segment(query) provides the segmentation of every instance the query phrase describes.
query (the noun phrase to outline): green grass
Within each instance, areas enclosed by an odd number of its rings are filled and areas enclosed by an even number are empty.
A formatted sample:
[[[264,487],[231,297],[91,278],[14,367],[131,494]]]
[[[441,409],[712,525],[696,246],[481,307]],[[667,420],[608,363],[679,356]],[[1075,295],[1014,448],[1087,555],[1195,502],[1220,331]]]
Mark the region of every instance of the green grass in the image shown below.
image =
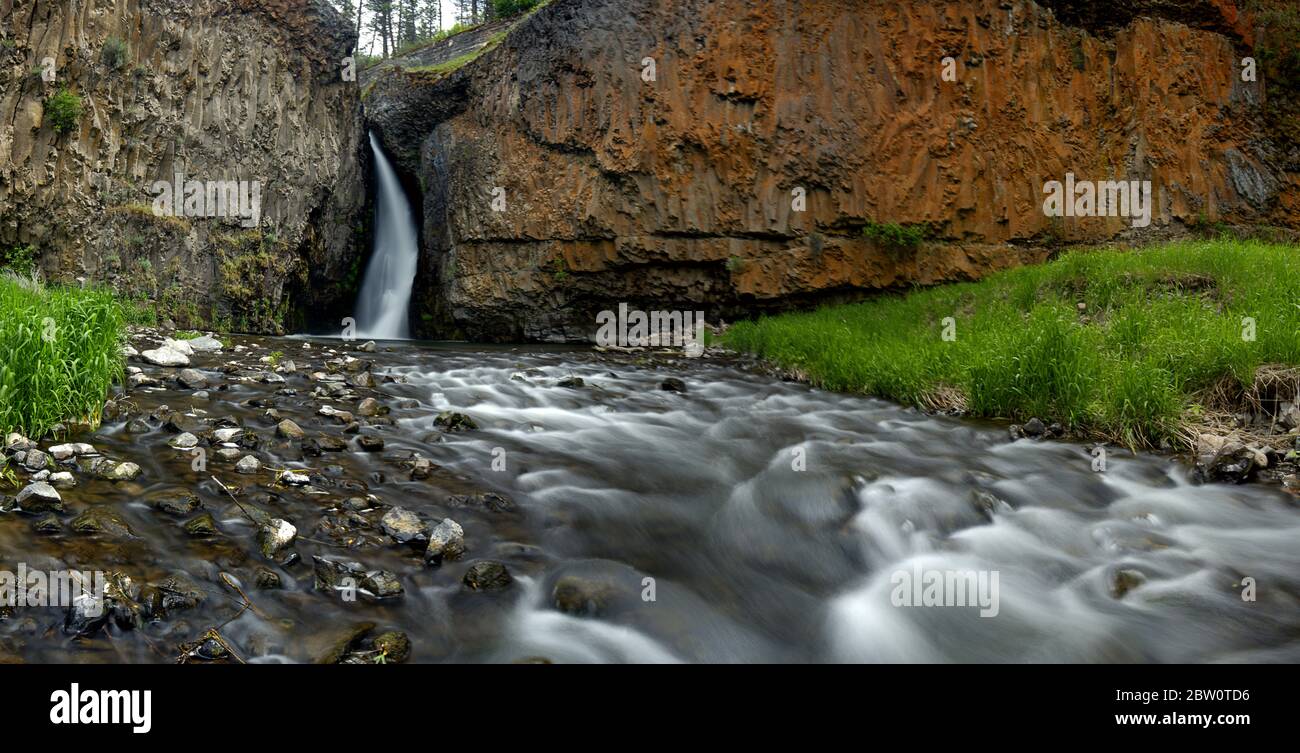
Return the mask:
[[[98,421],[109,387],[123,376],[123,361],[121,350],[125,332],[124,313],[111,292],[102,289],[48,286],[12,275],[0,276],[0,432],[18,431],[36,438],[61,421]]]
[[[1188,417],[1199,414],[1197,395],[1230,379],[1248,390],[1261,364],[1300,365],[1300,247],[1225,240],[1170,244],[1139,251],[1086,251],[1071,253],[1049,264],[1014,269],[974,282],[919,290],[903,295],[738,323],[725,334],[724,343],[804,374],[812,383],[829,389],[867,393],[922,407],[963,406],[969,415],[1018,420],[1034,416],[1063,422],[1078,432],[1115,438],[1133,445],[1157,445],[1162,439],[1177,443]],[[1245,316],[1255,320],[1255,340],[1243,339]],[[947,316],[951,318],[953,339],[943,339]]]

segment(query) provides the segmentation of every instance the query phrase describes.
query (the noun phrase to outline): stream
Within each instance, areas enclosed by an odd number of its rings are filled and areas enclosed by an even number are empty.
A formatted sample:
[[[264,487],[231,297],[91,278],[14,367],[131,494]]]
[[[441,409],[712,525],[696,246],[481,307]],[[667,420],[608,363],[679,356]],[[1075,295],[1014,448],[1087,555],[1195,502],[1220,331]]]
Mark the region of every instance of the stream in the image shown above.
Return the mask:
[[[52,521],[0,505],[0,555],[6,568],[99,570],[126,574],[133,585],[106,625],[87,627],[56,607],[0,607],[0,661],[171,662],[211,630],[247,662],[367,661],[361,636],[404,632],[413,662],[1244,662],[1300,661],[1300,510],[1287,494],[1266,486],[1189,485],[1185,466],[1167,458],[1112,452],[1105,472],[1095,472],[1086,446],[1050,441],[1009,441],[1005,427],[947,418],[774,379],[728,356],[711,352],[702,358],[598,353],[588,349],[382,342],[374,353],[337,340],[235,337],[236,352],[196,353],[190,360],[208,384],[201,390],[177,385],[178,370],[131,361],[146,382],[131,390],[99,428],[70,435],[111,459],[139,464],[139,478],[122,482],[94,478],[84,456],[68,463],[79,484],[60,492],[67,509]],[[997,615],[982,616],[979,606],[894,606],[895,573],[935,570],[998,573]],[[426,563],[423,540],[398,544],[381,520],[395,506],[415,514],[426,528],[450,517],[463,529],[465,554]],[[400,584],[400,595],[348,597],[317,577],[314,557],[355,562]],[[257,509],[291,523],[299,534],[291,549],[268,558],[259,551]],[[206,470],[195,470],[192,453],[167,446],[184,428],[208,451]],[[468,415],[477,429],[437,422],[444,410]],[[104,507],[108,526],[81,525],[85,512]],[[261,471],[239,474],[235,457],[258,457]],[[307,436],[281,437],[275,426],[287,418]],[[358,403],[375,397],[379,414],[363,418]],[[239,427],[241,437],[223,445],[217,430]],[[304,479],[286,484],[275,469],[296,469]],[[216,530],[186,527],[207,512]],[[144,331],[134,341],[142,350],[161,335]],[[667,378],[680,379],[685,392],[662,389]],[[1253,578],[1255,592],[1243,599],[1243,578]]]

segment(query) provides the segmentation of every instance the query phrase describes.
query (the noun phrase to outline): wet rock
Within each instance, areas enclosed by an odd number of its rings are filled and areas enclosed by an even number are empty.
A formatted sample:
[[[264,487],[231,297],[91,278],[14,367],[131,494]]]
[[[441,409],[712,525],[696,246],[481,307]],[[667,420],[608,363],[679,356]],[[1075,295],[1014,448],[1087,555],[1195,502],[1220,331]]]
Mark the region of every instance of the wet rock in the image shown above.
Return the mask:
[[[141,589],[139,601],[145,613],[153,620],[161,620],[176,612],[197,608],[204,598],[204,594],[191,583],[178,576],[171,576],[160,582],[147,585]]]
[[[128,387],[132,389],[137,389],[147,387],[156,387],[160,386],[160,382],[155,378],[143,373],[136,373],[128,376],[127,381]]]
[[[173,438],[168,443],[172,448],[183,450],[189,450],[198,446],[200,440],[193,433],[185,432]]]
[[[190,368],[180,370],[176,377],[176,381],[184,388],[193,390],[202,389],[208,385],[208,380],[200,371]]]
[[[491,560],[484,560],[475,563],[468,569],[463,578],[463,584],[467,589],[475,591],[488,591],[505,589],[513,583],[513,579],[505,565],[499,561]]]
[[[378,651],[382,659],[379,663],[404,663],[409,659],[411,652],[411,647],[409,639],[405,633],[395,631],[382,634],[375,638],[373,644],[374,650]]]
[[[214,430],[213,435],[214,440],[221,443],[230,442],[234,440],[243,433],[243,429],[238,427],[222,427]]]
[[[51,474],[47,480],[50,485],[57,489],[69,489],[74,488],[77,484],[75,477],[69,471],[62,471]]]
[[[255,587],[260,590],[276,590],[282,588],[282,581],[280,575],[274,571],[264,567],[259,567],[255,575]]]
[[[376,379],[370,371],[362,371],[350,377],[346,382],[354,387],[364,389],[374,389],[377,385]]]
[[[411,478],[414,480],[424,479],[430,476],[434,468],[434,464],[428,459],[418,454],[411,458],[410,463]]]
[[[687,392],[687,387],[684,381],[678,378],[672,377],[668,377],[661,382],[660,387],[661,391],[666,391],[679,393],[683,393]]]
[[[31,440],[16,432],[10,432],[6,437],[4,447],[5,454],[12,454],[21,451],[25,451],[34,447],[36,445]]]
[[[619,595],[619,589],[616,583],[603,579],[573,575],[564,575],[557,580],[552,590],[552,604],[558,611],[577,616],[601,616]]]
[[[88,535],[103,534],[118,538],[134,537],[134,532],[127,523],[117,512],[107,505],[97,505],[88,509],[73,519],[70,524],[73,531],[79,534]]]
[[[412,398],[400,399],[396,404],[399,409],[412,409],[419,408],[420,404],[420,401]]]
[[[293,525],[282,519],[274,518],[259,528],[259,547],[263,556],[272,560],[278,560],[286,550],[292,546],[296,540],[297,530]]]
[[[36,482],[25,487],[17,494],[16,501],[18,508],[28,513],[63,512],[65,508],[61,497],[54,487],[45,482]]]
[[[130,462],[119,462],[104,458],[97,458],[90,466],[91,473],[101,479],[117,482],[134,480],[140,476],[141,470],[137,464]]]
[[[236,472],[243,474],[255,474],[259,472],[261,468],[261,462],[254,456],[248,455],[240,459],[236,464]]]
[[[319,449],[325,452],[340,452],[347,449],[347,444],[345,440],[337,437],[322,434],[315,440]]]
[[[1145,582],[1146,578],[1141,572],[1132,569],[1123,568],[1114,570],[1110,580],[1111,595],[1118,600],[1130,591]]]
[[[449,518],[445,519],[431,530],[429,534],[429,542],[425,554],[425,561],[431,564],[439,564],[445,560],[455,560],[462,556],[466,550],[463,529],[457,522]]]
[[[61,522],[55,514],[51,513],[47,513],[32,522],[31,528],[36,534],[49,535],[61,532],[63,527]]]
[[[1193,480],[1202,483],[1216,482],[1221,483],[1242,483],[1252,480],[1260,469],[1268,467],[1268,459],[1266,454],[1259,450],[1248,447],[1236,439],[1207,434],[1203,434],[1198,437],[1197,448],[1197,461],[1192,473]]]
[[[363,417],[371,417],[380,414],[380,404],[375,398],[366,398],[358,403],[357,407],[356,414]]]
[[[581,377],[572,376],[559,380],[556,384],[556,386],[562,388],[579,389],[585,387],[585,382]]]
[[[1044,423],[1039,418],[1033,417],[1023,425],[1023,431],[1024,435],[1031,438],[1040,438],[1046,433],[1047,429]]]
[[[400,543],[407,543],[413,541],[422,541],[427,538],[426,527],[417,514],[400,507],[393,507],[382,516],[380,524],[384,532]]]
[[[172,515],[181,516],[190,514],[201,507],[201,501],[197,495],[190,493],[171,493],[151,500],[150,505],[157,510]]]
[[[306,434],[294,421],[287,419],[280,421],[276,428],[277,434],[283,438],[292,439],[302,439]]]
[[[384,447],[384,439],[370,435],[361,435],[356,439],[361,450],[368,452],[375,452],[382,451]]]
[[[452,507],[475,508],[497,513],[503,513],[514,512],[517,508],[516,504],[510,497],[494,492],[484,492],[470,495],[451,495],[446,499],[446,504]]]
[[[465,414],[452,411],[443,411],[436,416],[434,420],[435,425],[442,427],[446,432],[454,432],[476,430],[479,428],[476,422],[471,418]]]
[[[139,419],[132,419],[127,422],[125,429],[126,433],[133,434],[142,434],[150,432],[151,430],[150,426],[143,420]]]
[[[195,416],[190,415],[177,412],[169,412],[162,422],[163,426],[168,431],[179,434],[189,432],[194,432],[200,430],[203,425],[201,421]]]
[[[394,573],[382,570],[367,570],[360,563],[353,561],[336,560],[320,556],[313,556],[315,581],[314,586],[317,590],[339,592],[347,601],[358,593],[377,600],[393,598],[401,595],[405,592],[400,581]]]
[[[292,471],[287,470],[282,472],[277,476],[277,481],[282,484],[293,486],[303,486],[310,483],[310,476]]]
[[[230,461],[235,460],[242,455],[242,451],[236,447],[221,447],[216,450],[214,454],[219,458],[223,460]]]
[[[184,523],[184,529],[187,535],[198,538],[217,536],[219,529],[213,517],[210,513],[204,513]]]
[[[308,643],[314,646],[311,655],[315,656],[314,663],[319,664],[338,664],[343,661],[353,647],[366,635],[375,629],[375,623],[365,622],[334,630],[324,636],[317,636],[310,639]]]
[[[375,352],[377,348],[375,341],[371,340],[357,346],[357,351],[362,352]]]
[[[171,367],[186,367],[191,364],[187,355],[171,347],[164,346],[159,348],[144,351],[139,354],[145,361],[156,366]]]

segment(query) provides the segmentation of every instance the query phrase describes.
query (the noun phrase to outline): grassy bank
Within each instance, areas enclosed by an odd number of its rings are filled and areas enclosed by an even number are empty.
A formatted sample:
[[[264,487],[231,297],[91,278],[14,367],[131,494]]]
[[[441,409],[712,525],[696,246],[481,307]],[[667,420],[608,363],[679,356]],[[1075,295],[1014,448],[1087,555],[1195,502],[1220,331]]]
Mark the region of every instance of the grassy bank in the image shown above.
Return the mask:
[[[47,286],[10,275],[0,276],[0,432],[18,431],[35,438],[62,421],[97,420],[111,383],[121,379],[123,368],[121,348],[125,335],[124,312],[109,291]]]
[[[1300,247],[1222,240],[1171,244],[1138,251],[1074,252],[1046,265],[1014,269],[979,281],[916,291],[905,295],[740,323],[728,330],[723,341],[730,347],[762,356],[826,388],[867,393],[926,408],[959,408],[974,416],[1023,419],[1033,416],[1064,422],[1078,432],[1102,435],[1137,446],[1186,438],[1186,427],[1251,403],[1261,365],[1300,365]]]

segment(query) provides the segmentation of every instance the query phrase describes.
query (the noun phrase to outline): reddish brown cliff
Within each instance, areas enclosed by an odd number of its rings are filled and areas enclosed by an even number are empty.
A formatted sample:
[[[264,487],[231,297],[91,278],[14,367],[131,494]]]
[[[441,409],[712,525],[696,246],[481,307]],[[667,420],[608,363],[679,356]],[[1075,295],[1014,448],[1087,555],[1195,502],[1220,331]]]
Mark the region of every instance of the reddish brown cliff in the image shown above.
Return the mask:
[[[710,318],[893,287],[971,278],[1008,265],[1043,259],[1053,242],[1160,236],[1190,223],[1214,221],[1297,224],[1297,160],[1262,123],[1269,81],[1242,81],[1242,58],[1251,54],[1253,24],[1228,1],[1116,3],[1113,14],[1088,3],[978,0],[938,3],[916,0],[555,0],[470,59],[377,75],[365,99],[367,115],[408,175],[422,187],[424,253],[418,294],[428,331],[504,339],[585,337],[594,329],[594,312],[618,302],[705,310]],[[1083,180],[1150,180],[1155,191],[1151,227],[1138,228],[1126,217],[1050,218],[1042,210],[1044,184],[1069,173]],[[917,248],[887,248],[863,236],[872,224],[930,225],[930,239]],[[954,80],[943,80],[948,56]]]

